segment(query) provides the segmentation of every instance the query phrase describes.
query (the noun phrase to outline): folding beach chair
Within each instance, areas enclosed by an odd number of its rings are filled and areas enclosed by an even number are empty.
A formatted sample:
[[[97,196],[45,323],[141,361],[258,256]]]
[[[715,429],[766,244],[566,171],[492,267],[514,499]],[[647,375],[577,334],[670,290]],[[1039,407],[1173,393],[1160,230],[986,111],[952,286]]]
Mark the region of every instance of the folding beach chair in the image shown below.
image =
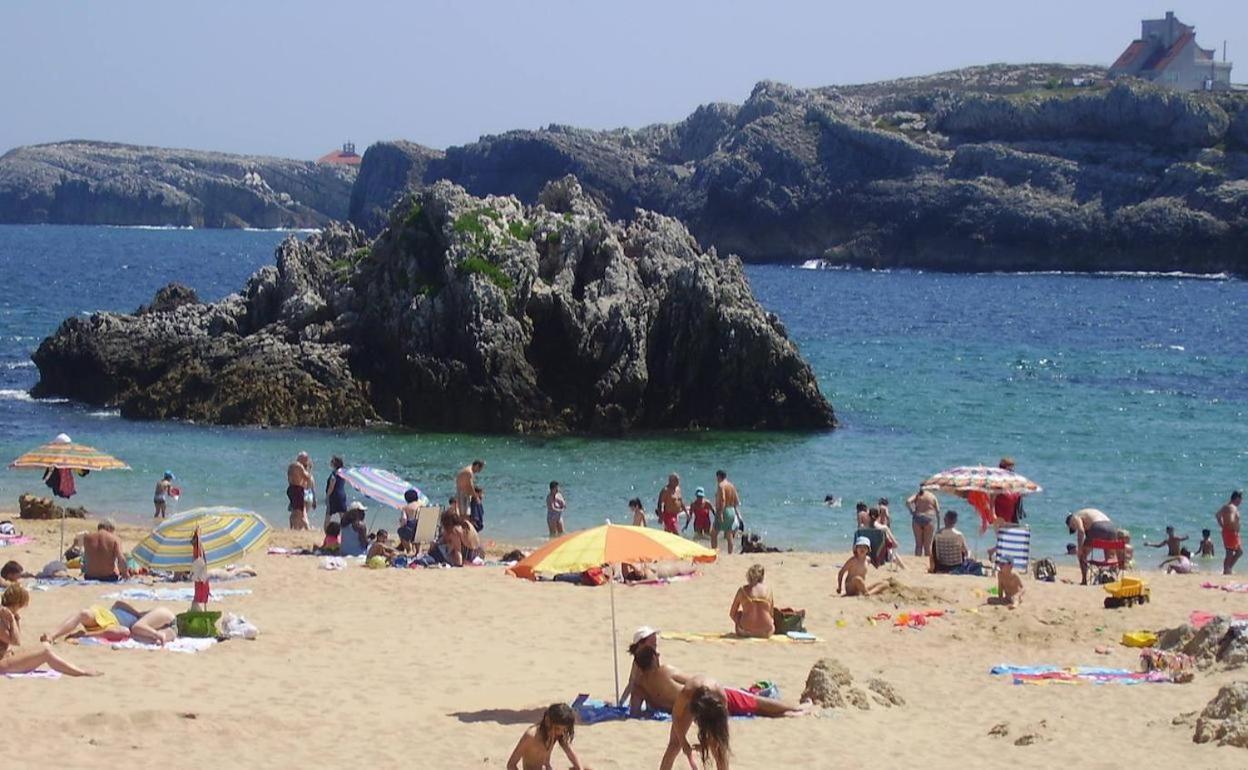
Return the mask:
[[[441,517],[442,509],[437,506],[423,506],[417,509],[417,522],[413,538],[413,553],[418,554],[422,543],[432,546],[436,540],[437,528]]]
[[[1007,558],[1013,563],[1014,569],[1022,574],[1029,574],[1030,548],[1030,529],[1022,525],[1022,527],[1003,527],[997,530],[996,545],[994,551],[994,559],[1003,557]]]
[[[1095,569],[1092,582],[1096,584],[1110,583],[1119,578],[1126,568],[1126,551],[1127,541],[1121,538],[1111,540],[1095,539],[1090,541],[1087,565]],[[1102,553],[1102,559],[1093,559],[1093,553],[1099,549]]]

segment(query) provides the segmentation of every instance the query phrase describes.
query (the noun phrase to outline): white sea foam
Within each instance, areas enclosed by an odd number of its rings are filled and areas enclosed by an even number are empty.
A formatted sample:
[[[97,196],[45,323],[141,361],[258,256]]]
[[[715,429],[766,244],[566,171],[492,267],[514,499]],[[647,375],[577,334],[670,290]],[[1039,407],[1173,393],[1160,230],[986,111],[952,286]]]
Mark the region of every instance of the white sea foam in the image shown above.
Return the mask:
[[[168,230],[172,231],[189,230],[194,230],[194,226],[158,225],[103,225],[103,227],[114,229],[158,230]]]
[[[68,403],[69,399],[63,398],[54,398],[36,399],[32,397],[28,391],[20,389],[0,389],[0,401],[11,401],[32,402],[47,403],[51,404]]]
[[[27,360],[22,361],[12,362],[7,362],[4,364],[4,368],[10,370],[29,369],[35,366],[33,361]]]
[[[120,409],[112,409],[110,410],[100,410],[87,412],[88,416],[98,418],[113,418],[120,417]]]
[[[1148,279],[1184,279],[1218,281],[1224,281],[1233,280],[1233,275],[1224,272],[1218,273],[1199,273],[1180,271],[1097,271],[1089,272],[1052,270],[1053,271],[1024,271],[1013,274],[1022,275],[1082,277],[1081,276]]]
[[[246,232],[271,232],[288,233],[309,234],[321,232],[321,228],[267,228],[245,227],[242,230]]]

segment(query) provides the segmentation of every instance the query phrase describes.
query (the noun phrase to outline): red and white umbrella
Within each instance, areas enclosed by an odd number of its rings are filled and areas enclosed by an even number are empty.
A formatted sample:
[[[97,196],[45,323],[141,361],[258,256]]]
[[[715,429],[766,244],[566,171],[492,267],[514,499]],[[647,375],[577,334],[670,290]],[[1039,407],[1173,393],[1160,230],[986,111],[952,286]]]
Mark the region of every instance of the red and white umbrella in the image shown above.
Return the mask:
[[[205,610],[210,594],[205,555],[200,542],[200,534],[197,526],[192,538],[192,550],[193,560],[191,574],[194,584],[194,590],[192,608],[192,612],[201,612]]]

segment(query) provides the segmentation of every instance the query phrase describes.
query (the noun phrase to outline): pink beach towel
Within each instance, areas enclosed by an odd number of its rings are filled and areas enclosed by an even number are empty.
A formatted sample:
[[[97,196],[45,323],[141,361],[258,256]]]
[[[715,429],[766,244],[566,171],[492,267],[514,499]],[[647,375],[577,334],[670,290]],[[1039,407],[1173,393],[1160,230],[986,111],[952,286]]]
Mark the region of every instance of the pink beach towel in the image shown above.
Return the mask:
[[[1204,627],[1216,617],[1219,613],[1203,611],[1192,611],[1189,617],[1189,624],[1198,630]],[[1232,613],[1233,620],[1248,620],[1248,613]],[[1227,613],[1220,613],[1225,615]]]
[[[1239,593],[1248,593],[1248,583],[1240,583],[1218,584],[1210,582],[1203,582],[1200,587],[1207,589],[1216,589],[1228,592]]]

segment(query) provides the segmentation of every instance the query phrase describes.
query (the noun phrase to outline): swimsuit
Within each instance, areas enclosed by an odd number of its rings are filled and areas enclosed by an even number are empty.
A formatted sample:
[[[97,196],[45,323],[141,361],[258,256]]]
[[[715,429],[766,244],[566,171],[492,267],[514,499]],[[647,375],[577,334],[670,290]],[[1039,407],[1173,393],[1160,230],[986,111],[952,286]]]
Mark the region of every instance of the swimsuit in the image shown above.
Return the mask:
[[[699,507],[696,503],[691,507],[694,517],[694,525],[696,530],[708,530],[711,525],[711,513],[713,509],[708,505]]]
[[[1231,529],[1223,527],[1222,532],[1222,536],[1225,550],[1240,550],[1242,545],[1239,529]]]
[[[726,534],[733,532],[736,527],[736,521],[738,513],[736,506],[725,506],[717,523],[717,527],[719,531]]]
[[[758,708],[758,697],[751,693],[743,690],[731,688],[724,688],[725,699],[728,711],[731,716],[753,716],[757,714]]]
[[[665,531],[674,534],[679,534],[678,525],[678,513],[670,513],[663,512],[660,515]]]
[[[914,513],[912,515],[913,523],[919,526],[924,527],[930,526],[935,523],[935,519],[933,515]]]
[[[1118,540],[1117,527],[1109,520],[1095,522],[1086,528],[1085,535],[1087,539],[1106,540]]]
[[[303,486],[293,484],[288,486],[287,491],[288,501],[288,511],[293,512],[302,512],[305,508],[305,491]]]

